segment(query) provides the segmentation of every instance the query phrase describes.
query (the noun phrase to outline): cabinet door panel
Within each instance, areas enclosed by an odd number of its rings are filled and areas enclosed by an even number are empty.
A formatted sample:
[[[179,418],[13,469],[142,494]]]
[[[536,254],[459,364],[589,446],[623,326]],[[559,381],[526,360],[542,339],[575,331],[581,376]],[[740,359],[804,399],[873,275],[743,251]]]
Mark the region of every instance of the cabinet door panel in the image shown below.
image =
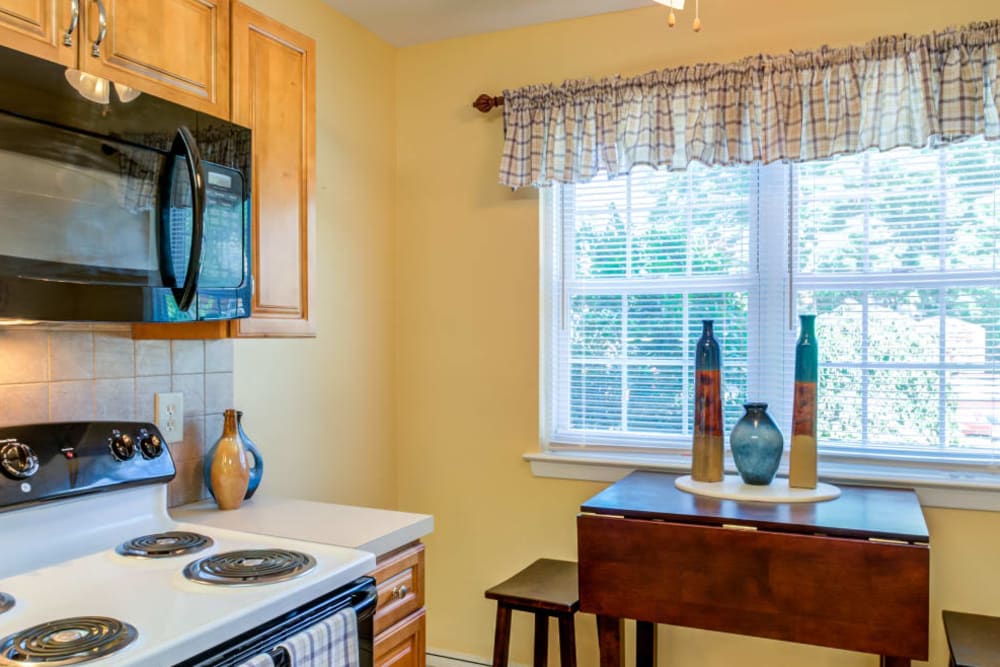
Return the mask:
[[[314,41],[238,3],[234,9],[233,120],[253,128],[252,182],[253,248],[255,287],[252,318],[234,323],[237,336],[314,336],[313,306],[315,237],[315,49]]]
[[[421,610],[383,633],[376,636],[374,643],[374,654],[373,659],[374,667],[425,667],[426,663],[425,636],[425,610]]]
[[[80,0],[85,7],[86,31],[80,54],[81,69],[193,108],[222,117],[229,117],[229,34],[230,0],[102,0],[106,11],[107,33],[100,46],[100,56],[93,56],[92,48],[99,35],[99,8],[96,0]]]
[[[80,30],[78,26],[70,36],[71,45],[64,45],[64,38],[71,21],[71,0],[0,0],[0,45],[8,47],[72,67],[76,62],[76,45],[79,39]]]

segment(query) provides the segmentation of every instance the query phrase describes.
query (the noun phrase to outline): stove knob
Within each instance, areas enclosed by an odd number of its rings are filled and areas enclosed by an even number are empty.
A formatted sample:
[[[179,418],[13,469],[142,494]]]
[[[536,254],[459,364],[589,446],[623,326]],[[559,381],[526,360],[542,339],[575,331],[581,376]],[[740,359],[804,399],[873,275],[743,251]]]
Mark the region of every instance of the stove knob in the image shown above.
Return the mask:
[[[27,479],[35,475],[39,467],[39,461],[37,456],[31,448],[27,445],[15,441],[4,444],[0,449],[0,466],[5,474],[14,479],[19,480]]]
[[[127,434],[123,434],[116,429],[111,431],[111,436],[108,438],[109,446],[112,456],[119,461],[125,461],[134,457],[135,453],[135,446],[132,437]]]
[[[143,428],[137,432],[136,439],[143,457],[149,459],[154,459],[161,455],[163,450],[162,441],[158,434],[150,433],[147,429]]]

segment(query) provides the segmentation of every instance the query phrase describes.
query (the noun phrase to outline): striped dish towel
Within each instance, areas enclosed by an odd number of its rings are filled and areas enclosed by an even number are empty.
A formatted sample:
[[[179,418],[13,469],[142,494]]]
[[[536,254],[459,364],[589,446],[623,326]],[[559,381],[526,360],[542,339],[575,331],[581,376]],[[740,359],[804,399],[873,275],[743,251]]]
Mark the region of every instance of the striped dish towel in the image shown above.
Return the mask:
[[[289,653],[291,667],[360,667],[360,660],[356,612],[351,606],[279,644]]]
[[[290,638],[278,645],[288,653],[291,667],[360,667],[360,661],[356,611],[349,607],[327,619]],[[267,653],[256,656],[237,667],[274,667],[275,663]]]

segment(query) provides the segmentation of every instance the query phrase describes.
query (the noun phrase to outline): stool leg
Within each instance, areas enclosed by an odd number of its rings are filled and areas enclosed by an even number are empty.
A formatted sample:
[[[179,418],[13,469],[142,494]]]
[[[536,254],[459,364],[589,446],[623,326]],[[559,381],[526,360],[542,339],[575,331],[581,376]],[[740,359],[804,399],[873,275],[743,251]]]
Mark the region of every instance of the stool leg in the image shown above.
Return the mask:
[[[576,667],[576,657],[575,634],[574,618],[572,614],[564,615],[558,617],[561,667]]]
[[[656,624],[650,622],[636,621],[636,667],[656,667],[657,639]]]
[[[507,667],[509,653],[509,649],[511,622],[511,608],[498,602],[496,619],[493,660],[492,667]]]
[[[533,667],[546,667],[548,654],[548,615],[541,613],[536,613],[534,619],[535,623],[534,628],[534,654]]]

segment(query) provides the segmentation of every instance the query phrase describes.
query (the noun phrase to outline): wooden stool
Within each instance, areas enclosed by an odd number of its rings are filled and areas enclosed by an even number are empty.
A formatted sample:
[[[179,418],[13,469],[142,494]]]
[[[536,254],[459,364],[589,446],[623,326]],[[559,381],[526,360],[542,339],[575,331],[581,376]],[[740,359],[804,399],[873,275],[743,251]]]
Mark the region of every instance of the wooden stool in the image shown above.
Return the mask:
[[[553,617],[558,619],[561,667],[576,667],[574,615],[579,610],[578,579],[577,563],[569,561],[539,559],[510,578],[486,591],[484,597],[498,601],[494,642],[493,667],[507,667],[509,652],[511,612],[517,610],[534,614],[534,667],[546,667],[548,648],[548,618]]]
[[[962,613],[945,610],[943,614],[944,626],[951,656],[949,664],[953,667],[1000,667],[1000,618],[995,617]]]

